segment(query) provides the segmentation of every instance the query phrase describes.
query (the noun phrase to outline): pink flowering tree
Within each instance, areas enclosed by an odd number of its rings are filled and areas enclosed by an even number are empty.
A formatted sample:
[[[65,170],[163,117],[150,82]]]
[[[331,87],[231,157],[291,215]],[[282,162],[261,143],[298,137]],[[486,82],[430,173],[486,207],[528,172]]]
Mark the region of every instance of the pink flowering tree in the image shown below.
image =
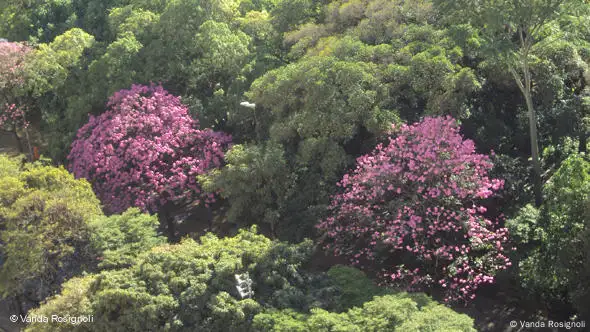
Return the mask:
[[[14,104],[5,104],[0,110],[0,128],[7,131],[12,131],[17,129],[15,128],[21,128],[26,129],[30,124],[26,119],[25,112],[23,109],[18,107]]]
[[[19,98],[23,93],[23,89],[25,82],[24,68],[27,55],[31,52],[31,48],[21,43],[5,42],[0,41],[0,129],[12,133],[17,141],[21,152],[24,152],[21,136],[19,136],[19,132],[23,135],[26,140],[29,150],[31,150],[31,144],[29,139],[28,130],[29,123],[26,119],[26,114],[24,110],[23,103]]]
[[[214,194],[202,192],[195,178],[214,167],[219,167],[223,161],[224,153],[231,139],[228,135],[207,129],[203,130],[199,129],[198,122],[189,116],[187,107],[181,103],[179,98],[172,95],[159,86],[149,86],[133,85],[131,89],[118,91],[111,97],[107,105],[108,110],[100,116],[91,116],[89,122],[79,129],[68,158],[70,162],[70,168],[77,178],[83,177],[89,180],[108,212],[119,213],[132,206],[138,207],[144,211],[154,212],[169,209],[170,206],[180,206],[186,204],[203,204],[207,206],[215,200]]]
[[[9,102],[5,100],[14,96],[9,96],[10,93],[12,95],[16,93],[14,90],[22,86],[25,82],[23,72],[24,74],[24,68],[26,57],[32,49],[22,43],[6,42],[0,41],[0,91],[2,91],[2,97],[5,98],[4,102]]]
[[[497,221],[485,217],[486,208],[480,203],[503,186],[503,181],[487,177],[492,165],[487,156],[475,153],[474,142],[462,138],[455,120],[448,117],[430,117],[413,125],[404,125],[397,129],[396,138],[389,138],[388,146],[378,145],[372,153],[358,158],[357,167],[351,174],[345,175],[338,185],[344,190],[333,197],[331,207],[331,216],[320,222],[318,228],[323,233],[325,248],[337,254],[349,257],[355,266],[368,264],[381,270],[383,282],[416,290],[433,287],[443,291],[446,301],[469,300],[475,298],[475,292],[481,284],[494,282],[494,273],[511,265],[507,255],[507,229],[498,227]]]

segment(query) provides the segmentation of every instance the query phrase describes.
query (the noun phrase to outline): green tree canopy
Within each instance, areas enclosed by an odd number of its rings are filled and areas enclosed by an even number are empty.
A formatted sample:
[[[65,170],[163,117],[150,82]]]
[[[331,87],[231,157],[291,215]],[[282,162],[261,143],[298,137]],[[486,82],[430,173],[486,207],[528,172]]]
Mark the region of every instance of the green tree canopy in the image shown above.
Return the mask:
[[[5,157],[1,157],[2,168],[11,170],[4,173],[0,179],[0,226],[1,251],[4,261],[0,269],[0,291],[3,296],[23,295],[26,291],[32,293],[31,298],[39,301],[57,289],[62,281],[80,271],[92,258],[89,242],[91,234],[89,223],[91,219],[102,214],[99,203],[87,181],[74,179],[65,169],[39,165],[30,166],[19,172],[16,164]]]
[[[544,299],[574,302],[581,313],[587,314],[586,306],[581,299],[590,288],[587,281],[588,268],[585,264],[590,256],[588,250],[586,236],[590,227],[588,220],[590,196],[590,163],[585,155],[573,154],[564,161],[561,166],[544,186],[545,201],[539,210],[529,205],[524,207],[515,218],[508,223],[512,232],[517,235],[525,256],[520,263],[520,273],[524,286]]]
[[[408,327],[412,332],[425,328],[429,331],[448,327],[460,331],[472,331],[473,321],[466,316],[458,314],[420,294],[409,296],[403,293],[371,299],[373,295],[383,295],[392,292],[373,285],[362,272],[346,267],[335,267],[327,274],[302,272],[300,268],[309,258],[313,248],[310,240],[294,245],[270,240],[252,230],[241,230],[236,237],[221,239],[211,234],[201,237],[199,243],[189,238],[177,245],[165,245],[153,248],[142,255],[129,267],[71,279],[65,283],[61,293],[51,298],[31,314],[46,315],[56,312],[72,316],[94,315],[93,323],[76,325],[52,323],[32,323],[26,331],[98,331],[111,330],[142,331],[148,329],[154,331],[185,331],[192,330],[223,331],[262,331],[277,330],[278,321],[288,320],[290,313],[301,319],[292,323],[304,330],[320,331],[340,323],[350,326],[366,324],[376,330],[385,331]],[[253,296],[243,298],[237,293],[235,275],[247,272],[252,281]],[[354,285],[365,291],[362,295],[348,283],[350,276],[355,276]],[[344,315],[325,310],[350,310]],[[363,307],[348,309],[358,303]]]

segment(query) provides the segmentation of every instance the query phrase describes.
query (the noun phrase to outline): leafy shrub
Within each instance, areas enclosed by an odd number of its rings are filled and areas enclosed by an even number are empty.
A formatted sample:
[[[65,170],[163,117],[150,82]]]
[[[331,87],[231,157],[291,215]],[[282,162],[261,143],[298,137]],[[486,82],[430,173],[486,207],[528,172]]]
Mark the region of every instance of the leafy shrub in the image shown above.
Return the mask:
[[[335,302],[337,311],[342,311],[357,306],[362,306],[362,304],[369,301],[375,296],[380,295],[384,295],[391,292],[387,288],[379,287],[361,271],[355,268],[347,266],[337,265],[331,268],[327,273],[331,282],[337,289],[337,299]]]
[[[8,156],[4,154],[0,154],[0,177],[4,178],[5,177],[13,177],[17,176],[20,172],[21,160],[18,158]]]
[[[131,265],[143,251],[164,243],[164,239],[156,234],[157,218],[140,212],[137,208],[130,209],[123,214],[106,217],[102,214],[98,200],[86,180],[77,180],[63,168],[44,166],[40,163],[22,165],[19,159],[0,155],[0,296],[17,296],[23,301],[25,312],[29,305],[35,305],[53,292],[58,291],[62,282],[85,271],[94,271],[98,268],[118,268]]]
[[[211,234],[201,237],[200,244],[191,239],[185,239],[180,244],[159,246],[140,256],[130,268],[104,271],[100,273],[70,280],[65,284],[62,294],[48,300],[33,314],[47,315],[59,309],[59,313],[74,315],[94,315],[94,323],[74,326],[74,330],[85,331],[152,331],[173,330],[238,331],[247,330],[253,316],[265,305],[269,306],[287,304],[297,309],[305,308],[306,285],[310,280],[297,271],[300,264],[311,255],[312,245],[310,241],[297,245],[273,242],[261,235],[257,235],[251,231],[241,230],[237,237],[220,239]],[[254,283],[254,299],[241,299],[236,290],[234,274],[248,272]],[[71,331],[72,325],[51,324],[31,324],[30,330]],[[299,289],[303,295],[298,301],[289,300],[288,294],[296,294],[293,289]],[[67,302],[88,304],[71,309]]]
[[[64,169],[38,165],[29,166],[21,172],[17,162],[1,156],[0,193],[0,251],[4,261],[0,269],[0,292],[3,296],[22,295],[26,293],[30,299],[38,301],[57,289],[63,280],[74,275],[93,259],[92,249],[89,245],[91,230],[89,223],[91,219],[102,214],[99,204],[88,182],[84,180],[77,180]]]
[[[456,313],[443,305],[435,302],[423,295],[409,295],[405,292],[400,294],[379,296],[359,307],[355,307],[344,313],[334,313],[321,309],[312,309],[311,314],[303,314],[288,310],[279,311],[272,310],[256,315],[253,323],[254,329],[258,331],[271,331],[275,332],[286,331],[319,331],[340,331],[344,332],[387,331],[476,331],[473,327],[473,320],[466,315]]]
[[[99,268],[119,268],[132,265],[139,254],[148,250],[154,247],[165,243],[165,238],[158,235],[156,230],[159,224],[158,220],[156,216],[141,213],[139,209],[135,208],[131,208],[120,215],[104,216],[95,219],[91,222],[91,226],[94,230],[91,240],[96,252],[101,254]]]
[[[469,331],[473,323],[468,317],[456,314],[422,295],[395,294],[371,300],[373,295],[384,294],[390,291],[376,288],[360,271],[349,267],[335,267],[327,274],[311,274],[300,271],[301,264],[309,259],[313,249],[311,241],[295,244],[273,241],[256,234],[254,229],[242,230],[236,237],[220,239],[210,233],[200,238],[200,243],[188,238],[179,244],[155,247],[137,258],[132,266],[72,279],[64,284],[62,292],[35,309],[30,315],[49,315],[56,312],[69,316],[94,315],[94,323],[78,325],[50,323],[32,323],[27,331],[194,331],[264,331],[277,330],[275,321],[285,320],[288,315],[296,317],[291,326],[308,331],[322,331],[318,326],[341,323],[359,327],[363,324],[377,328],[390,328],[399,324],[413,324],[420,327],[431,326],[442,328],[456,326],[464,328],[459,331]],[[235,274],[247,272],[253,281],[253,297],[242,299],[236,290]],[[343,314],[331,313],[324,310],[347,309],[357,303],[363,308],[354,308]],[[360,294],[353,286],[363,287],[368,294]],[[351,285],[347,283],[352,277],[357,281]],[[415,317],[421,321],[410,322]]]
[[[350,256],[352,264],[361,265],[361,260],[368,260],[383,268],[384,281],[404,284],[408,287],[415,288],[436,284],[446,290],[446,300],[471,299],[480,284],[493,282],[494,273],[511,265],[506,255],[507,229],[497,227],[497,223],[485,217],[486,208],[475,203],[489,197],[504,184],[500,179],[490,179],[487,175],[492,166],[487,156],[476,154],[473,142],[462,138],[457,125],[452,118],[426,118],[415,125],[401,127],[396,138],[391,138],[388,146],[379,145],[373,153],[360,157],[355,171],[344,176],[339,185],[343,188],[343,192],[334,196],[331,206],[332,216],[322,221],[318,226],[325,236],[326,248],[338,255]]]

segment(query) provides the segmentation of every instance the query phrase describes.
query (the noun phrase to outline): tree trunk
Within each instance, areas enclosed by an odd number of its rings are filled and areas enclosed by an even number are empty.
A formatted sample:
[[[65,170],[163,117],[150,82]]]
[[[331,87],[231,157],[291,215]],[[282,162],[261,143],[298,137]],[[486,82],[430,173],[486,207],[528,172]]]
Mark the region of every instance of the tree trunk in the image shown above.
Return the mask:
[[[542,194],[542,187],[541,170],[537,132],[536,115],[533,104],[532,95],[532,81],[528,56],[532,46],[532,38],[528,29],[519,28],[519,36],[521,44],[520,60],[520,64],[524,77],[524,83],[512,66],[510,69],[518,86],[524,96],[527,108],[529,121],[529,133],[531,145],[531,154],[533,173],[533,190],[535,198],[535,204],[538,208],[542,203],[543,199]]]
[[[588,127],[588,121],[590,118],[590,95],[587,90],[587,86],[583,89],[585,90],[580,97],[580,103],[579,105],[581,114],[579,132],[579,147],[578,149],[579,153],[587,153],[587,148],[588,140],[590,132],[590,127]]]
[[[166,225],[168,233],[168,238],[170,242],[174,243],[176,240],[176,232],[175,228],[174,221],[170,214],[170,205],[171,204],[167,203],[160,209],[161,213],[162,223]]]
[[[542,203],[542,188],[541,169],[538,143],[536,119],[532,98],[530,72],[528,66],[528,61],[523,58],[522,68],[524,72],[524,84],[521,80],[519,76],[513,68],[510,69],[525,99],[529,121],[529,134],[531,145],[531,155],[533,170],[533,190],[535,198],[535,204],[538,208]]]
[[[541,167],[540,162],[538,141],[537,134],[536,115],[533,107],[531,94],[530,89],[525,97],[528,110],[529,124],[530,137],[531,145],[531,153],[533,169],[533,188],[535,199],[535,204],[538,208],[542,203],[543,198],[542,195],[542,190]]]
[[[27,128],[24,128],[25,136],[27,143],[28,150],[29,154],[29,161],[32,162],[34,161],[34,156],[32,147],[29,135],[28,130]]]
[[[16,140],[19,152],[20,153],[24,153],[24,147],[22,141],[18,135],[16,128],[12,131],[12,132],[15,139]]]

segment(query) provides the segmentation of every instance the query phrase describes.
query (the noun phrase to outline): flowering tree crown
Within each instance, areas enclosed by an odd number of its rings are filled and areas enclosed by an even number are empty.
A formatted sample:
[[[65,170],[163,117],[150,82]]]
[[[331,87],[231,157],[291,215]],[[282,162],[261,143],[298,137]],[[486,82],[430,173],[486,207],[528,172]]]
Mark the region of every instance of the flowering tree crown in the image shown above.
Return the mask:
[[[445,288],[446,300],[474,299],[474,293],[480,284],[493,282],[495,272],[511,265],[506,255],[507,229],[496,227],[498,223],[485,217],[486,208],[476,202],[489,197],[503,186],[503,181],[487,177],[492,165],[487,156],[475,153],[474,142],[462,138],[456,121],[449,117],[429,117],[413,125],[404,125],[397,129],[397,137],[389,139],[388,146],[378,145],[372,153],[358,158],[356,169],[343,177],[339,184],[343,192],[334,196],[330,208],[333,214],[317,226],[325,235],[326,247],[336,254],[349,256],[353,264],[360,265],[364,260],[383,268],[384,282],[401,283],[412,289],[435,285]]]
[[[132,85],[131,89],[118,91],[111,97],[107,105],[108,110],[99,116],[91,116],[89,122],[80,129],[69,156],[71,171],[78,177],[84,177],[90,180],[106,208],[113,213],[121,212],[132,206],[136,206],[145,211],[156,211],[168,202],[192,202],[208,204],[214,201],[214,194],[202,192],[196,180],[197,175],[203,174],[211,168],[220,166],[224,156],[224,150],[232,140],[228,135],[210,130],[199,130],[198,121],[189,116],[187,107],[181,103],[179,98],[172,95],[159,86]]]
[[[24,44],[4,41],[0,41],[0,91],[16,88],[24,84],[24,68],[26,57],[31,51],[32,49]]]

